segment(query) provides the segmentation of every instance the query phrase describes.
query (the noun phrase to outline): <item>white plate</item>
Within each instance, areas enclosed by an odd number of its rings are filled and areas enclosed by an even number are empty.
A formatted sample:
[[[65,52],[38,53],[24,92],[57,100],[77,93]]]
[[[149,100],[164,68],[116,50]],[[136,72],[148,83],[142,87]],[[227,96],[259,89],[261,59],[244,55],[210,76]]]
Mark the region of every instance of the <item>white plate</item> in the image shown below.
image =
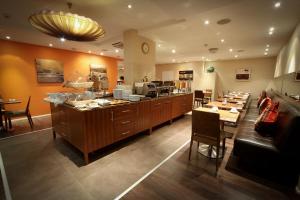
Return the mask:
[[[240,113],[237,111],[230,111],[230,113]]]

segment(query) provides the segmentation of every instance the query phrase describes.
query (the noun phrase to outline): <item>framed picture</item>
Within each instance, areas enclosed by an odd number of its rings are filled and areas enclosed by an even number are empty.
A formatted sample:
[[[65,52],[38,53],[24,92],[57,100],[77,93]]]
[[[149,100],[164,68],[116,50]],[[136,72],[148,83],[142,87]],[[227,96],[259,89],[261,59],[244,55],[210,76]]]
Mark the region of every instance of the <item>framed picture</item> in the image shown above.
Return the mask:
[[[193,80],[193,70],[185,70],[183,71],[179,71],[179,80]]]
[[[64,82],[64,72],[63,63],[59,61],[55,60],[45,59],[36,59],[37,80],[40,83],[60,83]]]
[[[93,87],[94,91],[104,90],[108,90],[109,86],[108,81],[107,70],[105,66],[100,64],[90,64],[90,77],[93,82],[94,82]]]
[[[251,76],[251,70],[248,68],[239,68],[241,69],[237,69],[236,72],[235,79],[239,81],[246,81],[250,80]]]
[[[296,72],[295,75],[295,81],[300,81],[300,72]]]

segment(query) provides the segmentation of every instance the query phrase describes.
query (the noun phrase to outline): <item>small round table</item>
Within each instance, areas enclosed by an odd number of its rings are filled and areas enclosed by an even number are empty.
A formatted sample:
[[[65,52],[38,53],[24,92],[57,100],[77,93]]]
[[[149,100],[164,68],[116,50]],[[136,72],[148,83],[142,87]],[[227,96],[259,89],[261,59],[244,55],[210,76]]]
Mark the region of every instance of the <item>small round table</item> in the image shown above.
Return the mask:
[[[11,100],[5,101],[1,99],[0,100],[0,128],[1,132],[2,130],[6,131],[3,124],[3,114],[2,109],[3,105],[10,104],[17,104],[22,102],[19,100]]]

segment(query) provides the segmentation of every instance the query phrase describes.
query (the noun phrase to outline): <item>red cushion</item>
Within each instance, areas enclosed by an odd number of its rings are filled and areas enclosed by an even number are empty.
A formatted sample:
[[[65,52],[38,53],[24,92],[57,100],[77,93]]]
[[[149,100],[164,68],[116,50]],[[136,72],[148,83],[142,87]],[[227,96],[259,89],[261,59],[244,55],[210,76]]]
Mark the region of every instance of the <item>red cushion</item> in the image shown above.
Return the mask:
[[[272,104],[272,100],[268,97],[267,97],[263,99],[259,106],[259,114],[261,114],[265,109],[270,107]]]
[[[273,102],[273,103],[267,106],[258,118],[255,123],[255,130],[263,136],[272,135],[274,134],[276,128],[276,124],[278,116],[278,111],[279,103],[277,102]]]
[[[260,103],[261,105],[262,100],[266,98],[266,91],[262,91],[262,92],[259,97],[258,100],[257,104],[257,108],[259,108]]]

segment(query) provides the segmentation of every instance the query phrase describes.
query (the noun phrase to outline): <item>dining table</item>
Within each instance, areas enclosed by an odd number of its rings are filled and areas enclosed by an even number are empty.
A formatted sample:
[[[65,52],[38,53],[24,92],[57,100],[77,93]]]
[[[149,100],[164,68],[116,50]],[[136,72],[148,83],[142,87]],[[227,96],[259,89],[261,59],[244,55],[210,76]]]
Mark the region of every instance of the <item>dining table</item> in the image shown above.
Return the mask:
[[[232,108],[236,108],[238,111],[242,111],[244,107],[244,104],[243,103],[237,104],[239,103],[233,103],[225,102],[227,103],[216,101],[212,101],[204,105],[204,107],[212,108],[213,107],[217,107],[218,109],[227,110],[231,110]]]
[[[11,104],[17,104],[21,103],[21,101],[16,99],[12,99],[6,100],[0,99],[0,120],[1,118],[0,123],[0,128],[1,132],[3,129],[5,132],[5,128],[3,123],[3,119],[4,105]]]
[[[227,94],[223,96],[226,98],[232,99],[245,100],[249,100],[247,99],[251,96],[248,94],[243,94],[245,95],[239,94]]]
[[[210,112],[215,113],[219,113],[220,121],[220,126],[222,131],[224,131],[225,122],[236,124],[237,124],[238,121],[240,116],[240,112],[231,112],[228,110],[218,110],[216,111],[211,108],[204,107],[201,107],[194,109],[195,111]],[[199,146],[198,152],[203,155],[210,158],[216,158],[216,147],[201,143]],[[219,158],[222,158],[223,154],[220,152],[219,154]],[[223,149],[221,148],[220,148],[220,151]]]
[[[227,101],[229,103],[237,104],[240,103],[245,104],[248,102],[246,100],[238,99],[233,99],[222,97],[218,98],[217,97],[216,101],[221,102]]]

